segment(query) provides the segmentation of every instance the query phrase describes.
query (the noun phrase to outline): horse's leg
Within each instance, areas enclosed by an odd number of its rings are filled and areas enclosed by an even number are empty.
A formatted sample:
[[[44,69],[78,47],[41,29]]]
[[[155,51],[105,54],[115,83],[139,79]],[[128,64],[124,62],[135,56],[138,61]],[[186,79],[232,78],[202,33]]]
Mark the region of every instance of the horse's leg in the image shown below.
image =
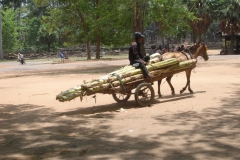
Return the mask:
[[[162,79],[160,80],[158,80],[158,93],[160,99],[162,97],[160,89],[160,87]]]
[[[193,70],[189,70],[188,77],[189,80],[188,87],[189,92],[192,94],[194,93],[191,88],[190,86],[190,82],[191,72]]]
[[[171,78],[174,76],[172,75],[168,77],[167,76],[166,80],[168,83],[171,89],[172,93],[172,95],[175,95],[175,91],[174,88],[171,83]]]
[[[182,94],[186,89],[190,83],[190,81],[191,69],[189,70],[184,71],[186,72],[186,74],[187,82],[185,87],[181,89],[183,90],[180,90],[180,94]]]

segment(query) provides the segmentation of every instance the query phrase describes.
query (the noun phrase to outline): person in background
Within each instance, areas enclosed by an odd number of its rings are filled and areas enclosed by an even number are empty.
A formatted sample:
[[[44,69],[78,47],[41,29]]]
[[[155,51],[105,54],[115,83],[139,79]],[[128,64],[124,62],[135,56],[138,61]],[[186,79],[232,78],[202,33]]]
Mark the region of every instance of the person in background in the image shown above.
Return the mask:
[[[172,46],[171,51],[171,52],[175,52],[176,50],[175,51],[175,46]]]
[[[184,51],[184,47],[185,49],[184,45],[181,45],[180,50],[180,52]]]
[[[155,53],[156,53],[156,46],[154,45],[152,45],[150,50],[149,55],[151,55]]]
[[[18,60],[22,65],[25,64],[26,65],[24,58],[24,56],[20,53],[18,53]]]
[[[152,76],[150,75],[148,70],[146,66],[145,66],[150,59],[150,57],[148,56],[143,57],[143,55],[141,53],[141,43],[142,45],[144,35],[141,34],[141,32],[135,32],[134,37],[135,35],[135,42],[132,42],[132,44],[129,49],[129,57],[130,65],[137,65],[141,70],[145,79],[151,78]]]
[[[62,51],[61,50],[59,55],[61,60],[61,63],[64,63],[64,52]]]
[[[169,47],[165,46],[162,51],[162,54],[166,53],[167,51],[168,53],[168,48]]]
[[[66,52],[65,50],[64,55],[65,59],[69,59],[68,54],[67,50]]]
[[[21,61],[23,59],[23,55],[20,53],[18,53],[18,61]]]
[[[157,48],[156,53],[163,54],[162,48],[161,44],[158,49]]]

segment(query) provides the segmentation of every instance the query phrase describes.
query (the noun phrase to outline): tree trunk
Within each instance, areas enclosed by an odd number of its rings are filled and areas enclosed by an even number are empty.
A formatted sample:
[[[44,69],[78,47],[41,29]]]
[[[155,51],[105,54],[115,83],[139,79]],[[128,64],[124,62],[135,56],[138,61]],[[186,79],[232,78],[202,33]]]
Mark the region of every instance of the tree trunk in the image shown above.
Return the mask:
[[[234,54],[234,46],[235,36],[233,35],[231,35],[230,40],[230,46],[228,54]]]
[[[3,56],[2,43],[2,22],[1,13],[0,16],[0,60],[3,60]]]
[[[96,59],[100,59],[100,37],[98,33],[96,37],[96,43],[97,41],[96,46]]]
[[[99,30],[97,30],[96,37],[96,59],[100,59],[100,42],[101,38],[100,40]],[[96,17],[97,21],[99,19],[99,15],[97,12]],[[98,0],[96,0],[96,7],[98,7],[98,2],[99,4]]]
[[[202,40],[201,34],[198,34],[198,37],[199,41],[197,42],[201,42]]]
[[[167,37],[167,44],[168,52],[170,52],[170,46],[171,38],[169,37]]]
[[[196,43],[196,35],[193,31],[193,42]]]
[[[90,45],[90,43],[89,38],[86,43],[87,49],[87,60],[90,60],[91,58]]]
[[[139,2],[135,2],[134,5],[134,19],[133,32],[142,32],[140,33],[144,34],[143,31],[144,33],[143,20],[144,22],[143,17],[144,12],[143,8],[143,4]],[[142,55],[146,55],[146,53],[144,47],[144,39],[141,46],[141,53]],[[134,40],[134,35],[133,38]]]
[[[48,47],[48,53],[50,53],[50,51],[51,43],[49,42],[47,43]]]
[[[90,41],[88,37],[88,29],[86,24],[85,19],[83,15],[80,11],[78,7],[77,8],[77,4],[76,6],[76,10],[80,19],[82,27],[83,27],[84,35],[87,40],[86,42],[87,48],[87,60],[90,60],[91,59],[90,46]],[[75,3],[76,4],[76,0]]]

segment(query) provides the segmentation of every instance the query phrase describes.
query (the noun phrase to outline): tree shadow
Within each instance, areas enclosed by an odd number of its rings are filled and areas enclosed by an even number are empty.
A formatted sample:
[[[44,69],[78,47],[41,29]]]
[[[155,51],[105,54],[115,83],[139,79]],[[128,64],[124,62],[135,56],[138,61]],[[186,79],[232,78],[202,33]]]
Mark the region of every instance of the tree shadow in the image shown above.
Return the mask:
[[[204,93],[207,91],[196,91],[198,92],[193,93],[195,94],[187,93],[172,95],[166,95],[162,97],[158,97],[157,95],[156,99],[160,99],[160,102],[163,103],[177,101],[185,99],[194,98],[195,96],[193,95],[200,93]]]
[[[136,108],[141,108],[150,107],[152,106],[147,106],[143,107],[139,106],[135,101],[136,100],[129,100],[125,102],[124,102],[108,104],[104,105],[93,106],[93,107],[82,108],[75,110],[66,112],[56,113],[59,115],[70,115],[68,116],[77,115],[90,115],[93,117],[105,117],[114,118],[110,116],[109,112],[121,112],[121,109],[126,110]],[[161,103],[160,102],[160,101],[155,99],[153,104]]]
[[[173,114],[160,114],[162,116],[152,117],[157,123],[159,130],[163,127],[172,127],[174,128],[155,134],[154,132],[150,140],[148,134],[136,137],[125,134],[123,135],[111,132],[112,128],[107,123],[114,118],[115,113],[121,108],[128,109],[135,107],[135,101],[133,100],[122,104],[120,103],[105,105],[89,108],[55,114],[53,110],[41,106],[26,104],[15,105],[11,104],[0,105],[0,122],[1,126],[0,135],[0,159],[14,160],[21,159],[95,159],[103,160],[112,159],[114,157],[124,159],[152,159],[183,160],[188,159],[192,160],[199,159],[240,159],[240,149],[239,145],[240,137],[240,121],[239,110],[240,102],[239,97],[240,91],[238,85],[234,86],[236,91],[230,94],[232,96],[222,100],[223,105],[218,107],[214,106],[210,108],[205,109],[201,112],[192,111],[180,112]]]
[[[176,139],[181,139],[186,142],[181,144],[181,149],[176,149],[172,147],[172,149],[167,149],[165,159],[171,160],[182,159],[240,159],[240,148],[239,144],[240,140],[240,98],[239,100],[240,89],[238,85],[233,86],[235,92],[231,93],[231,97],[225,98],[221,100],[223,105],[218,107],[213,105],[213,107],[204,109],[202,112],[190,111],[183,112],[179,113],[159,116],[154,118],[159,121],[158,122],[160,126],[170,126],[174,124],[177,124],[175,129],[169,131],[158,135],[154,138],[161,137],[167,137],[173,141],[169,143],[169,147],[170,146],[174,146]],[[182,156],[176,158],[175,154]]]
[[[92,117],[82,117],[73,112],[65,113],[65,115],[60,115],[52,114],[52,110],[43,106],[39,106],[27,104],[15,105],[9,104],[7,105],[0,105],[0,121],[1,125],[0,140],[0,148],[1,152],[0,159],[12,159],[10,160],[19,159],[67,159],[111,159],[108,155],[118,155],[125,159],[129,159],[129,157],[138,157],[141,155],[147,159],[152,155],[144,154],[149,152],[150,150],[159,146],[158,142],[147,140],[145,136],[135,138],[127,135],[117,135],[111,132],[111,128],[104,122],[109,121],[109,117],[102,117],[100,120]]]

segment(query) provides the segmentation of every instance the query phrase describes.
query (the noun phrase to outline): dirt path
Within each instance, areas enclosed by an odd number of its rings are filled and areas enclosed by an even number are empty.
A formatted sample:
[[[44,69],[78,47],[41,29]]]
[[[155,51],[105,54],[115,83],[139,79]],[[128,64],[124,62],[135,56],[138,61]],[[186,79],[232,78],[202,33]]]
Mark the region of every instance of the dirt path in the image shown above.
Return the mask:
[[[91,80],[99,77],[120,66],[113,62],[95,68],[87,67],[82,64],[78,67],[49,68],[30,71],[1,73],[0,84],[0,95],[1,99],[0,110],[0,159],[35,159],[52,159],[113,160],[157,160],[161,159],[170,160],[235,160],[240,159],[240,101],[239,97],[240,91],[240,56],[230,57],[224,56],[220,58],[212,58],[207,62],[199,61],[195,70],[192,74],[191,86],[195,94],[191,95],[187,92],[179,96],[179,92],[186,82],[185,74],[181,73],[174,76],[172,82],[178,95],[172,96],[167,83],[163,83],[161,92],[164,97],[160,100],[156,95],[154,104],[150,107],[138,108],[132,96],[128,102],[117,104],[110,95],[97,95],[96,99],[89,97],[82,102],[78,99],[63,104],[55,100],[55,96],[62,91],[81,84],[83,80]],[[157,92],[157,84],[155,83],[154,88]]]

